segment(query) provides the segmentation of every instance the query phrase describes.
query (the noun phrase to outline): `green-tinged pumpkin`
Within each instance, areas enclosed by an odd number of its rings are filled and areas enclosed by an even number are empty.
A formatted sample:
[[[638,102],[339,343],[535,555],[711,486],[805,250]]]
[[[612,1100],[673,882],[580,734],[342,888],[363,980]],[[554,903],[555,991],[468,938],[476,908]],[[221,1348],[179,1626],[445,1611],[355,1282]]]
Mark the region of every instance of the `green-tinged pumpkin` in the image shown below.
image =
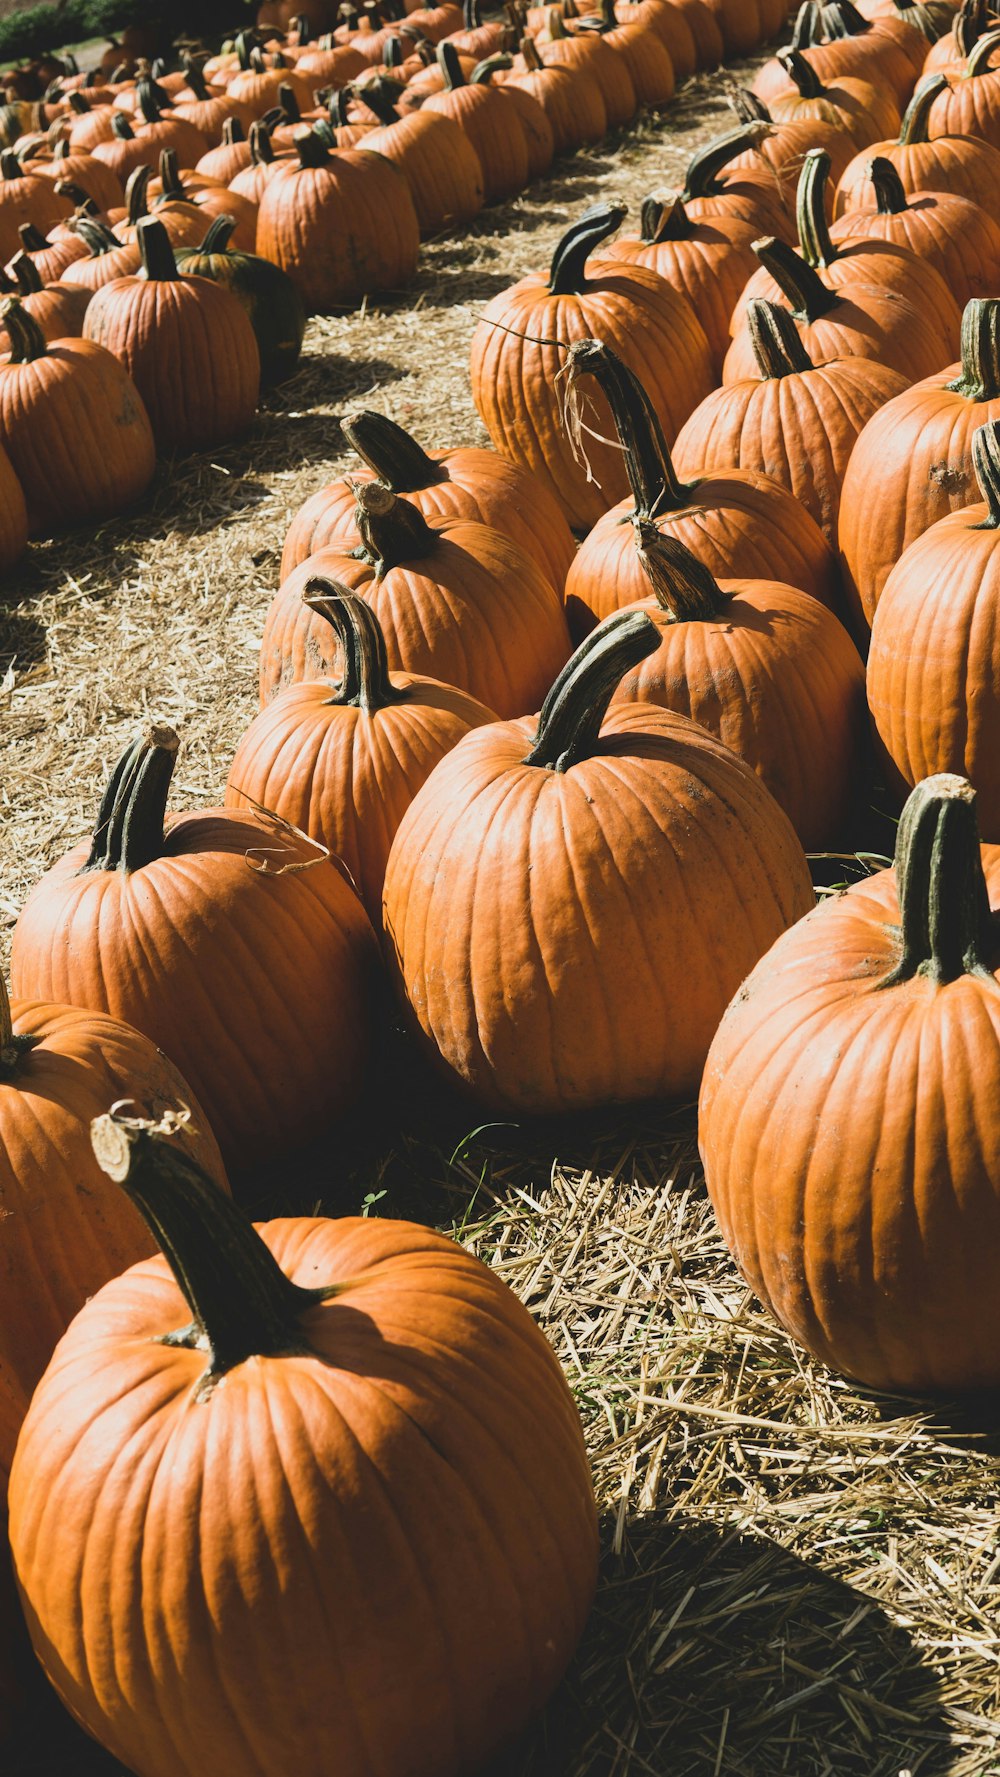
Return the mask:
[[[220,215],[214,220],[199,248],[183,248],[176,253],[177,268],[183,275],[207,278],[229,290],[240,301],[251,323],[260,356],[262,389],[274,386],[292,375],[299,361],[306,324],[305,311],[295,286],[281,269],[260,256],[231,248],[228,243],[236,225],[231,217]]]

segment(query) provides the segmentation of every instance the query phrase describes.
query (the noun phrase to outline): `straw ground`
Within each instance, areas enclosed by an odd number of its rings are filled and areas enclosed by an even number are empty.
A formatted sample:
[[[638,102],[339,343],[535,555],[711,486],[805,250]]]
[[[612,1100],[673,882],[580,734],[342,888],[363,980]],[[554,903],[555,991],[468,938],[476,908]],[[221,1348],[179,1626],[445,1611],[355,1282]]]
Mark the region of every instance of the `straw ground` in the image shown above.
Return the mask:
[[[331,1210],[420,1216],[456,1231],[527,1301],[560,1353],[586,1425],[603,1520],[604,1564],[593,1619],[571,1673],[544,1720],[496,1766],[493,1777],[901,1777],[985,1777],[1000,1770],[1000,1468],[991,1423],[868,1396],[812,1364],[776,1331],[742,1285],[717,1234],[699,1170],[690,1109],[562,1130],[471,1129],[471,1113],[414,1085],[394,1094],[380,1083],[366,1127],[271,1193],[271,1207],[320,1201]],[[464,238],[429,244],[415,288],[376,310],[312,322],[301,373],[265,406],[248,441],[212,456],[162,465],[152,498],[138,516],[32,550],[0,603],[0,920],[8,933],[30,884],[89,825],[107,770],[144,720],[167,719],[183,734],[174,806],[218,801],[235,745],[255,706],[256,651],[288,521],[303,497],[347,466],[338,418],[363,404],[390,411],[430,446],[484,440],[468,396],[467,351],[477,311],[496,290],[547,259],[566,221],[599,194],[636,204],[648,189],[675,183],[694,145],[729,122],[722,77],[692,83],[663,122],[645,121],[600,152],[574,157],[517,203],[487,214]],[[55,1770],[105,1777],[116,1767],[40,1710],[5,1777],[39,1777]]]

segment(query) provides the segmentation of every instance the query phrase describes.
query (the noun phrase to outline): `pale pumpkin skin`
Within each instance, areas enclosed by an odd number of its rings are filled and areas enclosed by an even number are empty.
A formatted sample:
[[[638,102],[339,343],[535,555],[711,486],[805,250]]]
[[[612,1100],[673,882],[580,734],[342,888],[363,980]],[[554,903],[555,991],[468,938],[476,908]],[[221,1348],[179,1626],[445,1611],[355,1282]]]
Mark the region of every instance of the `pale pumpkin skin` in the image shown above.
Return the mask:
[[[886,870],[827,900],[775,944],[741,988],[718,1029],[706,1065],[699,1110],[700,1144],[708,1188],[724,1237],[747,1282],[786,1330],[820,1360],[879,1389],[918,1393],[994,1388],[1000,1383],[1000,1299],[995,1284],[1000,1257],[1000,981],[996,912],[1000,905],[1000,847],[984,846],[981,854],[993,917],[978,970],[939,982],[926,967],[891,986],[888,980],[904,959],[895,872]],[[941,776],[920,785],[963,785],[963,779]]]

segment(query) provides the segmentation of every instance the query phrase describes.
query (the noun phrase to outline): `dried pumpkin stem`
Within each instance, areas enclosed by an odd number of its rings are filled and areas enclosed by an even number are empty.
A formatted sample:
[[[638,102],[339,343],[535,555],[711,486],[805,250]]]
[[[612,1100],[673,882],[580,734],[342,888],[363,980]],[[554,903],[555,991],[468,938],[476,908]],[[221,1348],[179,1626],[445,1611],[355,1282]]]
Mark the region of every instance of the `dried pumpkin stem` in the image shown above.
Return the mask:
[[[645,613],[625,610],[605,619],[577,649],[552,686],[543,705],[536,734],[523,763],[563,773],[596,750],[602,725],[612,694],[626,672],[658,648],[659,636],[656,627]]]
[[[837,39],[867,35],[872,31],[872,24],[858,10],[851,0],[835,0],[835,3],[821,8],[822,25],[827,37]],[[823,42],[822,35],[814,41]]]
[[[638,516],[634,521],[638,559],[658,604],[676,622],[708,621],[716,618],[729,602],[728,597],[717,584],[710,570],[693,555],[679,539],[661,533],[653,523]]]
[[[25,176],[19,158],[13,149],[7,148],[0,155],[0,173],[4,181],[19,180]]]
[[[624,206],[605,203],[599,203],[589,207],[565,233],[557,246],[552,262],[548,289],[551,295],[580,294],[586,287],[585,263],[595,248],[620,226],[627,213]]]
[[[929,139],[929,117],[932,106],[938,95],[948,87],[948,82],[942,74],[931,74],[919,83],[903,116],[898,140],[900,145],[907,146],[927,143]]]
[[[75,231],[85,243],[93,257],[100,257],[108,253],[121,249],[123,244],[107,226],[85,216],[76,223]]]
[[[777,51],[777,58],[802,97],[811,100],[822,98],[827,90],[824,86],[811,63],[808,62],[800,51],[791,47],[787,47]]]
[[[143,272],[148,280],[165,282],[179,279],[181,275],[178,269],[169,237],[162,223],[151,217],[144,217],[136,225],[137,239],[140,251]]]
[[[251,1358],[291,1355],[309,1350],[299,1325],[303,1314],[336,1290],[306,1290],[294,1284],[282,1270],[244,1212],[211,1180],[164,1124],[158,1125],[112,1113],[94,1120],[91,1126],[92,1147],[101,1169],[121,1188],[139,1211],[164,1255],[193,1318],[191,1324],[165,1336],[161,1343],[205,1351],[208,1365],[196,1394],[203,1399],[224,1374]]]
[[[113,772],[102,798],[90,852],[80,872],[121,870],[129,874],[141,869],[162,853],[165,810],[179,742],[175,731],[164,725],[151,725],[123,754]]]
[[[362,541],[363,555],[374,568],[379,579],[401,562],[425,557],[436,545],[438,538],[417,507],[377,481],[351,483],[355,498],[355,519]]]
[[[838,249],[831,239],[825,205],[826,188],[831,168],[831,160],[827,150],[815,149],[807,151],[799,178],[796,197],[796,216],[799,247],[806,262],[815,269],[828,268],[838,258]]]
[[[598,340],[580,340],[570,346],[568,376],[571,394],[582,375],[592,375],[608,401],[621,447],[637,516],[649,519],[662,512],[679,510],[688,504],[691,490],[677,477],[658,416],[640,381],[612,349]]]
[[[43,283],[37,267],[27,253],[22,251],[15,255],[10,264],[20,293],[25,296],[42,292]]]
[[[29,1034],[15,1034],[13,1030],[12,1012],[6,983],[0,971],[0,1081],[7,1081],[13,1078],[23,1057],[40,1042],[39,1038]]]
[[[865,172],[874,189],[877,211],[879,215],[901,214],[909,208],[909,201],[896,168],[885,157],[877,156],[867,163]]]
[[[961,79],[973,78],[991,71],[989,66],[992,55],[1000,46],[1000,30],[993,30],[980,37],[967,59]]]
[[[438,43],[436,51],[436,59],[442,74],[445,91],[452,91],[467,84],[457,50],[453,44],[445,40]]]
[[[763,379],[779,378],[813,369],[813,363],[798,332],[792,315],[776,305],[755,297],[747,304],[747,322],[752,348]]]
[[[305,585],[303,601],[326,620],[334,630],[343,650],[344,666],[340,685],[330,702],[339,706],[356,707],[370,713],[406,699],[406,692],[395,687],[391,682],[385,637],[375,612],[366,600],[340,583],[325,576],[313,576]]]
[[[683,202],[677,197],[663,199],[650,195],[642,201],[640,212],[640,235],[644,244],[653,245],[668,241],[675,241],[692,238],[697,232],[696,225],[690,218]]]
[[[1000,422],[988,422],[974,432],[972,442],[973,463],[978,483],[988,510],[987,518],[976,529],[1000,530]]]
[[[19,364],[32,362],[47,355],[48,348],[42,328],[29,311],[24,308],[19,298],[11,296],[0,305],[0,320],[7,332],[10,343],[10,363]]]
[[[285,123],[289,125],[302,123],[302,116],[294,88],[287,82],[281,82],[278,91],[279,104]]]
[[[222,127],[222,145],[228,147],[237,145],[245,141],[246,137],[242,121],[238,116],[232,116],[225,120]]]
[[[737,156],[755,149],[773,133],[773,126],[758,121],[716,137],[694,155],[688,165],[682,198],[685,203],[694,199],[718,195],[726,189],[718,182],[717,175]]]
[[[362,410],[342,421],[342,431],[352,448],[381,483],[396,495],[404,495],[444,481],[447,473],[422,448],[412,436],[387,416],[370,410]]]
[[[763,237],[752,243],[752,249],[788,301],[796,320],[812,323],[824,316],[842,303],[843,298],[826,286],[813,268],[786,243],[774,237]]]
[[[790,42],[791,47],[799,50],[821,43],[824,37],[821,0],[804,0],[797,13]]]
[[[966,306],[962,316],[961,345],[962,374],[947,388],[976,403],[1000,399],[1000,299],[972,299]]]
[[[994,980],[992,966],[1000,938],[1000,923],[990,909],[979,839],[975,791],[965,778],[952,774],[937,774],[918,784],[908,799],[899,823],[894,866],[900,906],[901,959],[879,985],[884,989],[921,975],[941,986],[968,973]]]
[[[773,123],[772,116],[765,103],[749,88],[737,88],[730,91],[727,95],[728,104],[742,124],[749,124],[755,122]]]
[[[533,39],[526,36],[520,40],[519,52],[528,72],[539,72],[545,68]]]

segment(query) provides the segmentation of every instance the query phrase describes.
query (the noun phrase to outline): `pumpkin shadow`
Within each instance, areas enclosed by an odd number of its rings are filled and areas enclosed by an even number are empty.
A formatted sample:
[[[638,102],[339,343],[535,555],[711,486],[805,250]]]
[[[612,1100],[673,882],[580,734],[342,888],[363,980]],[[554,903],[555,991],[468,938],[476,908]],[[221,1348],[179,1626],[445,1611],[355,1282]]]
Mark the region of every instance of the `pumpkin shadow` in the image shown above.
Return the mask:
[[[47,628],[38,619],[18,608],[8,608],[0,601],[0,687],[7,673],[12,668],[19,680],[27,669],[44,661],[47,655]]]
[[[593,1614],[570,1670],[543,1716],[479,1777],[608,1777],[627,1770],[681,1777],[765,1777],[784,1771],[808,1777],[892,1777],[918,1769],[921,1777],[943,1777],[954,1765],[939,1679],[911,1640],[878,1601],[759,1535],[745,1535],[699,1520],[650,1514],[627,1523],[623,1553],[613,1554],[614,1520],[602,1525],[605,1553]]]

